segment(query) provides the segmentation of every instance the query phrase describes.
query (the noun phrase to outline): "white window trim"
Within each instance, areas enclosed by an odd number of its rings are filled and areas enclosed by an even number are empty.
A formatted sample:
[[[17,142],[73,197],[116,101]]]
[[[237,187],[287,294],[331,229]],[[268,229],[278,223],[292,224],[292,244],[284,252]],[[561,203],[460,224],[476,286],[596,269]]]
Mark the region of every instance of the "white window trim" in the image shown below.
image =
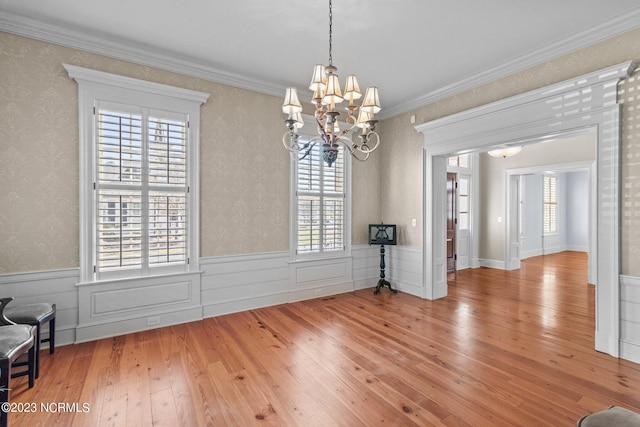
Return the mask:
[[[93,187],[96,177],[95,145],[93,141],[94,125],[94,103],[97,99],[125,104],[146,106],[161,110],[185,112],[189,119],[188,138],[190,145],[187,162],[188,166],[187,179],[191,196],[187,212],[188,226],[188,236],[187,255],[189,261],[186,272],[199,271],[199,146],[200,106],[208,99],[209,94],[131,78],[66,64],[63,64],[69,76],[78,83],[79,123],[79,203],[80,215],[79,219],[80,233],[80,282],[95,282],[94,268],[96,264],[95,239],[95,194]]]
[[[352,156],[345,150],[344,163],[344,189],[345,193],[344,208],[344,250],[316,253],[297,254],[298,230],[297,220],[298,216],[297,207],[297,179],[298,153],[291,153],[290,160],[290,241],[289,245],[291,262],[300,262],[327,259],[343,258],[351,256],[351,241],[352,227],[351,223],[352,211]],[[299,133],[310,138],[315,136],[314,131],[317,126],[316,120],[314,116],[303,114],[303,118],[305,125],[300,129]],[[340,127],[344,129],[350,126],[346,123],[340,122]]]

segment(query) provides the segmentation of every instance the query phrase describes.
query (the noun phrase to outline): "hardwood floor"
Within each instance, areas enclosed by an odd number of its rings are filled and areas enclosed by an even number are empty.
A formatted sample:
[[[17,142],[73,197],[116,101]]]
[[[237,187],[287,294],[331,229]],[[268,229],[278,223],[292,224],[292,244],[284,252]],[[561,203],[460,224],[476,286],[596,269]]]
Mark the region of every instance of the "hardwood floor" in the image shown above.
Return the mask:
[[[616,404],[640,412],[640,366],[594,351],[594,287],[586,283],[586,255],[570,252],[527,259],[520,270],[512,272],[483,268],[449,274],[449,297],[432,302],[402,293],[373,295],[373,289],[217,317],[197,322],[59,348],[53,356],[42,351],[41,376],[29,391],[24,378],[12,380],[12,402],[36,403],[36,413],[10,413],[10,425],[17,426],[253,426],[432,426],[573,426],[582,415]],[[48,413],[40,406],[59,402],[68,406]]]

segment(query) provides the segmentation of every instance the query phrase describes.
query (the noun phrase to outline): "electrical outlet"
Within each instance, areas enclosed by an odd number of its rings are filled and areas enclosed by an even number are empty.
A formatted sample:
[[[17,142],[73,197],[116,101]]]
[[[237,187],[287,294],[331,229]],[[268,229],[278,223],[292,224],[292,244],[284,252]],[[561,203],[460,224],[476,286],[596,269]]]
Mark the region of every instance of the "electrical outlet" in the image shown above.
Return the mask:
[[[159,325],[160,323],[160,316],[153,316],[147,318],[147,324],[148,326]]]

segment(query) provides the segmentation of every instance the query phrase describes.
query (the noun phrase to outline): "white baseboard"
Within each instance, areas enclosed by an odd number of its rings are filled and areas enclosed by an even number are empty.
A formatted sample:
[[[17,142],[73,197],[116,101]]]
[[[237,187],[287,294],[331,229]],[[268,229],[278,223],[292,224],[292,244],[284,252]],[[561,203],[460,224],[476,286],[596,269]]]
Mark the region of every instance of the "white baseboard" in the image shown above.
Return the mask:
[[[479,263],[481,267],[485,267],[499,269],[505,270],[505,262],[500,260],[479,259]]]
[[[587,253],[589,252],[589,248],[588,245],[566,245],[565,248],[566,251],[570,251],[583,252]]]
[[[199,306],[191,308],[173,311],[165,311],[156,316],[149,316],[130,318],[119,320],[114,320],[92,324],[83,324],[76,326],[75,341],[77,343],[92,341],[137,332],[201,320],[202,318],[202,308]],[[158,319],[158,323],[149,324],[149,319]]]
[[[521,259],[524,259],[532,257],[539,256],[543,255],[543,251],[542,248],[537,248],[539,249],[534,249],[526,251],[523,251],[521,254]]]
[[[589,250],[588,246],[578,245],[558,245],[553,247],[539,248],[521,252],[521,259],[524,259],[532,257],[553,254],[562,252],[567,251],[586,252],[590,251]]]

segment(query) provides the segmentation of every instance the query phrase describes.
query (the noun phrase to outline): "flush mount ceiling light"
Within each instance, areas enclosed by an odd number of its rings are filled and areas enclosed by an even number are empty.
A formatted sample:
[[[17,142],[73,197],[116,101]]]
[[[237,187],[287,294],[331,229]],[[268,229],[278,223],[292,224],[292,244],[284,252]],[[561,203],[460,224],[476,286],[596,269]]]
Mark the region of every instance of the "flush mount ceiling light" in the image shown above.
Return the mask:
[[[491,150],[487,152],[490,156],[495,157],[502,157],[504,158],[513,156],[517,154],[522,150],[522,146],[515,146],[513,147],[509,147],[493,150]]]
[[[339,144],[343,145],[355,159],[362,161],[367,160],[369,156],[378,146],[380,142],[379,136],[374,130],[377,122],[374,118],[374,114],[379,112],[381,108],[378,93],[378,88],[374,86],[368,87],[360,107],[356,106],[354,101],[360,99],[362,95],[355,75],[350,75],[346,78],[344,95],[341,90],[336,68],[332,62],[332,1],[329,0],[329,66],[315,65],[309,89],[313,91],[312,103],[316,106],[315,117],[318,135],[307,141],[299,141],[298,129],[303,126],[302,109],[295,86],[287,88],[282,108],[287,117],[284,122],[288,129],[283,136],[283,144],[289,151],[299,153],[301,159],[307,156],[317,143],[321,141],[324,160],[330,167],[337,159]],[[344,101],[348,101],[346,123],[352,125],[346,129],[341,130],[338,123],[338,117],[340,113],[336,110],[336,106]],[[362,129],[357,143],[345,135],[356,128]]]

